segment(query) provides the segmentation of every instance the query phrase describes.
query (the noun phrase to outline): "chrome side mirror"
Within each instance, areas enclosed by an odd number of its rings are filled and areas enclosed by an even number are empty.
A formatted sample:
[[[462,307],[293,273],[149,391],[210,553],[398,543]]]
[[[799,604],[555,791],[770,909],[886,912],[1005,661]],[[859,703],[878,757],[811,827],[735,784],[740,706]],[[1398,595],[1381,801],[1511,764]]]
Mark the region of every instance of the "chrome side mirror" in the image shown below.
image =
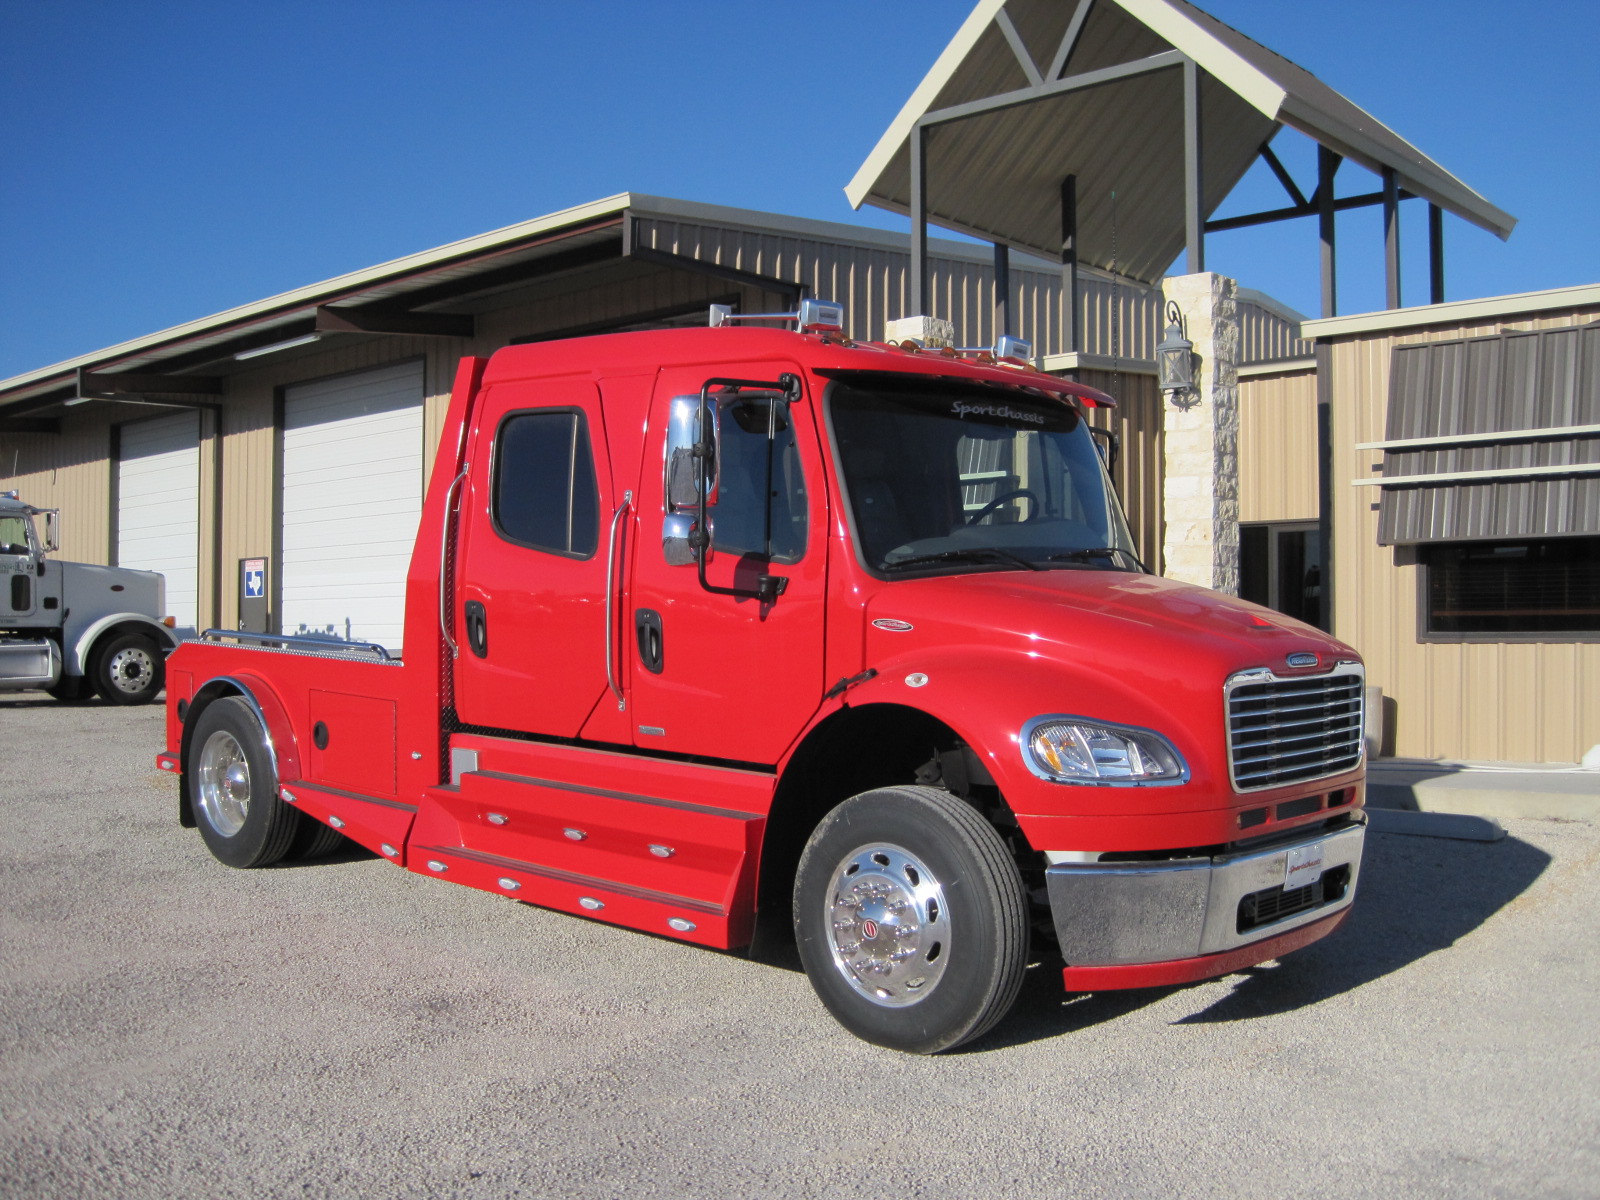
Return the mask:
[[[676,396],[670,402],[664,466],[664,493],[667,511],[663,529],[663,552],[669,565],[693,565],[698,559],[692,536],[703,490],[707,509],[717,504],[719,491],[719,407],[714,401],[706,406],[710,422],[709,437],[701,437],[701,400],[698,395]],[[707,537],[704,549],[709,558],[710,546]]]
[[[59,530],[58,525],[59,515],[57,510],[46,510],[44,514],[45,522],[44,551],[48,553],[57,552],[59,544]]]

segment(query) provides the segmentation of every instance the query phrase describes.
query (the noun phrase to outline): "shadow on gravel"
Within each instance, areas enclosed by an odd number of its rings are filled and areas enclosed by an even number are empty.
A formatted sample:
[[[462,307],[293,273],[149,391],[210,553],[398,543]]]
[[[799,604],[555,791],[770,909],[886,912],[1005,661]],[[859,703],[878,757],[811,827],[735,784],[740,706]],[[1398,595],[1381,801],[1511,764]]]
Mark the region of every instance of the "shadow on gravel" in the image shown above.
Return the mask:
[[[1512,837],[1490,844],[1369,832],[1356,900],[1350,917],[1337,932],[1275,964],[1245,971],[1229,996],[1178,1023],[1226,1022],[1287,1012],[1339,995],[1452,946],[1522,894],[1552,862],[1548,853]]]
[[[1179,1020],[1178,1024],[1226,1022],[1272,1016],[1302,1008],[1354,989],[1456,943],[1522,894],[1552,861],[1547,853],[1514,838],[1487,844],[1369,832],[1357,898],[1350,916],[1337,932],[1275,964],[1234,974],[1232,992],[1205,1009]],[[982,1053],[1057,1037],[1131,1014],[1184,988],[1160,988],[1063,995],[1058,962],[1046,961],[1030,968],[1013,1011],[993,1032],[950,1054]]]

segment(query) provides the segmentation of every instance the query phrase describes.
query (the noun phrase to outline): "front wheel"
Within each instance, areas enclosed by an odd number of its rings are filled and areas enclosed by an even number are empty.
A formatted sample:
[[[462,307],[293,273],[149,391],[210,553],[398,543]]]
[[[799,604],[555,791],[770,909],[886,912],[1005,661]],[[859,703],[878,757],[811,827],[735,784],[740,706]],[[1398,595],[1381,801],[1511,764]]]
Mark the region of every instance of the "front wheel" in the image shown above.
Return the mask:
[[[908,786],[873,790],[854,797],[830,811],[813,833],[800,859],[794,894],[795,937],[807,975],[822,1002],[842,1025],[866,1041],[904,1051],[931,1055],[982,1035],[1009,1011],[1021,986],[1029,946],[1026,894],[1018,869],[996,831],[969,805],[941,789]]]
[[[122,634],[95,650],[91,672],[96,690],[107,703],[118,705],[136,705],[148,703],[154,699],[164,683],[164,659],[160,650],[151,639],[139,634]]]

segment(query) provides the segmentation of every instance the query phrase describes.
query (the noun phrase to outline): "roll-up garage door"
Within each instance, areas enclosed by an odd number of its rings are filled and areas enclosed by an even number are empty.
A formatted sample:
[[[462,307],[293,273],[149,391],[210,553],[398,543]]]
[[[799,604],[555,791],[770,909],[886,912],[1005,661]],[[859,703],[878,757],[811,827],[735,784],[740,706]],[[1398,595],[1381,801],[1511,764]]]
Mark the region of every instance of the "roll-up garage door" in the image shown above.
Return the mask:
[[[196,626],[198,617],[199,461],[199,414],[193,411],[120,425],[117,471],[117,565],[161,572],[166,581],[166,615],[175,616],[178,626]]]
[[[282,486],[281,632],[314,633],[401,648],[405,578],[420,513],[423,469],[423,365],[413,362],[290,388],[285,393]]]

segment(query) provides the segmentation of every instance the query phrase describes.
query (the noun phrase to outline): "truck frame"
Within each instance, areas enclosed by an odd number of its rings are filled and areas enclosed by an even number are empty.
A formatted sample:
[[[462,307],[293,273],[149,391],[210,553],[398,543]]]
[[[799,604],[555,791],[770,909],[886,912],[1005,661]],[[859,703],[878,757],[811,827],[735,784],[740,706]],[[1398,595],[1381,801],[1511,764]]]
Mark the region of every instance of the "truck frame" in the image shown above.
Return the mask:
[[[409,569],[403,649],[213,630],[179,648],[168,663],[168,737],[156,765],[180,775],[179,814],[224,864],[251,868],[352,840],[408,871],[702,946],[780,957],[791,942],[823,1005],[856,1035],[899,1050],[932,1054],[981,1036],[1011,1008],[1030,961],[1055,961],[1069,990],[1164,986],[1213,977],[1290,953],[1337,928],[1355,896],[1364,832],[1363,674],[1359,655],[1324,632],[1240,600],[1150,574],[1137,558],[1088,418],[1109,396],[1029,367],[1013,343],[980,353],[848,339],[837,307],[807,301],[791,329],[723,327],[621,334],[511,347],[459,365]]]

